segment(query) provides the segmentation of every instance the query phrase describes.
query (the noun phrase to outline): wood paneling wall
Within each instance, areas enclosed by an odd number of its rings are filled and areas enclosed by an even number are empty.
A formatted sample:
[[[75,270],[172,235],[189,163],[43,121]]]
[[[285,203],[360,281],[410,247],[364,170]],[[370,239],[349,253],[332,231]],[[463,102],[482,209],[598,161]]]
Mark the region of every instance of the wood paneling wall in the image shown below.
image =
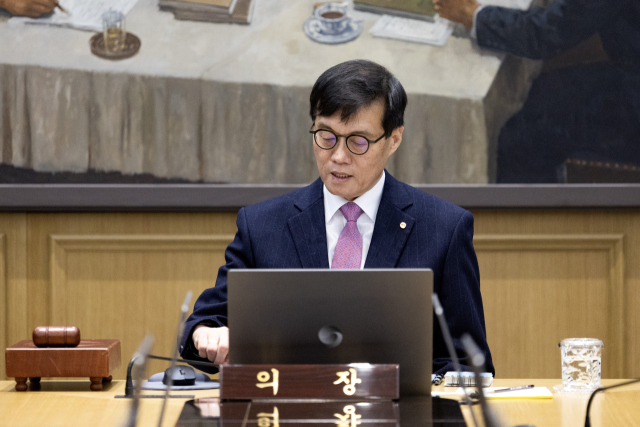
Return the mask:
[[[213,285],[219,267],[224,261],[224,250],[235,234],[235,213],[66,213],[44,214],[0,214],[0,320],[0,345],[2,349],[22,339],[29,339],[33,328],[42,325],[74,325],[80,327],[83,338],[116,338],[121,340],[123,365],[115,374],[115,378],[124,378],[127,362],[146,333],[155,335],[154,353],[170,355],[181,303],[187,290],[192,290],[195,298],[205,288]],[[640,258],[640,212],[628,210],[605,211],[589,210],[548,211],[483,210],[474,212],[476,220],[475,245],[479,260],[488,339],[499,378],[560,378],[560,354],[557,344],[563,338],[583,336],[599,338],[604,341],[603,378],[640,377],[640,268],[635,261]],[[165,364],[153,361],[148,372],[159,372],[166,368]],[[2,350],[0,378],[5,378],[4,354]]]
[[[560,378],[560,361],[559,340],[572,337],[590,337],[602,339],[603,343],[603,378],[627,378],[640,376],[640,337],[637,332],[640,328],[640,267],[637,261],[640,256],[640,212],[636,210],[605,210],[527,211],[498,210],[475,212],[475,245],[479,261],[488,340],[499,377]]]
[[[6,346],[23,339],[30,339],[33,328],[40,325],[73,325],[79,327],[83,338],[121,339],[123,365],[114,373],[114,378],[124,378],[128,361],[146,334],[155,336],[154,353],[168,356],[172,354],[181,305],[188,289],[194,292],[191,308],[196,298],[205,288],[213,286],[219,266],[224,263],[224,251],[236,231],[234,213],[201,214],[4,214],[0,215],[0,233],[12,237],[14,224],[26,224],[26,233],[22,233],[22,246],[27,248],[21,260],[8,258],[8,276],[20,276],[15,280],[7,280],[7,293],[14,296],[7,303]],[[148,372],[158,372],[166,369],[166,363],[151,361]],[[12,274],[12,267],[26,261],[19,272]]]
[[[5,366],[5,348],[24,338],[27,334],[27,276],[26,272],[27,260],[27,252],[26,248],[27,238],[26,214],[1,214],[0,219],[0,267],[0,344],[2,352],[0,356],[0,378],[4,379],[6,371]]]
[[[560,375],[559,340],[570,337],[592,337],[601,339],[607,344],[603,363],[603,375],[608,378],[619,378],[623,376],[624,355],[623,328],[624,286],[623,235],[501,235],[478,235],[474,240],[481,267],[481,282],[490,347],[501,377],[553,378]]]

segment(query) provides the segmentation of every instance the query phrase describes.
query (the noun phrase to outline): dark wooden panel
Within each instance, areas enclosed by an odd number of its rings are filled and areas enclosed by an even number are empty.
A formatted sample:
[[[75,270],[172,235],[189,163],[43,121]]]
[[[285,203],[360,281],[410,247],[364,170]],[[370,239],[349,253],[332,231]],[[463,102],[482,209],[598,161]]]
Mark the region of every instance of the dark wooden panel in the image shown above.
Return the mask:
[[[251,185],[215,184],[4,184],[0,186],[0,211],[46,211],[50,212],[85,211],[157,212],[178,211],[207,211],[211,212],[234,211],[242,207],[285,194],[306,185],[255,184]],[[416,188],[466,208],[569,208],[640,207],[640,184],[582,184],[534,185],[426,184],[416,184]]]

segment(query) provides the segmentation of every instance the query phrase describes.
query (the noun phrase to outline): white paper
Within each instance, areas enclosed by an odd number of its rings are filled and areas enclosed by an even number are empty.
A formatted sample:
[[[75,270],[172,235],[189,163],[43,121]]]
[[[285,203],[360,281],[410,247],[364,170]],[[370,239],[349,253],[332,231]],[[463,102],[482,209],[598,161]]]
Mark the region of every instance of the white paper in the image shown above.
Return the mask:
[[[444,45],[453,31],[453,24],[449,21],[436,15],[434,22],[423,21],[398,17],[383,15],[370,30],[371,35],[378,37],[392,38],[440,46]]]
[[[505,388],[507,387],[483,387],[484,394],[486,399],[546,399],[553,398],[553,394],[545,387],[535,387],[528,389],[519,390],[507,392],[491,393],[491,391]],[[446,391],[432,391],[431,396],[445,396],[458,397],[462,398],[465,394],[465,390],[461,387],[452,392]],[[476,393],[475,387],[466,387],[467,394]]]
[[[527,399],[536,398],[552,398],[553,394],[545,387],[535,387],[527,389],[512,391],[496,393],[492,393],[492,391],[502,389],[507,387],[491,387],[484,389],[486,399],[512,399],[523,398]]]
[[[9,20],[10,23],[22,23],[42,25],[50,25],[68,27],[83,30],[100,32],[102,29],[102,17],[103,13],[109,10],[119,11],[126,15],[131,10],[138,0],[59,0],[59,4],[70,13],[62,12],[59,8],[55,8],[52,16],[41,18],[35,18],[14,17]]]

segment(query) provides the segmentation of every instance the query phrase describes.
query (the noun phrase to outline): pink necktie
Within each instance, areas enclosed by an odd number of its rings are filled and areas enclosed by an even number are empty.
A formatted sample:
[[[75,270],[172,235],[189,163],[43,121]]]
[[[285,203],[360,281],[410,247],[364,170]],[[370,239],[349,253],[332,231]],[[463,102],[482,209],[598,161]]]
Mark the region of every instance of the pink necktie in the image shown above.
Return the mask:
[[[361,208],[356,204],[352,202],[348,202],[339,209],[347,220],[347,222],[339,236],[332,261],[331,269],[359,269],[361,264],[363,240],[357,226],[357,219],[363,212]]]

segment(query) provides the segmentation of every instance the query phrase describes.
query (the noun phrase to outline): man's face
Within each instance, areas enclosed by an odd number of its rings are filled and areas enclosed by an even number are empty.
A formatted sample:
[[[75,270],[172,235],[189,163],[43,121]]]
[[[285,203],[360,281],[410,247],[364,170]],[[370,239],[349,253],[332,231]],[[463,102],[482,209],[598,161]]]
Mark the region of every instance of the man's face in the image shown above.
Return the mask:
[[[368,151],[361,155],[354,154],[347,149],[345,138],[339,136],[337,144],[331,149],[325,150],[320,148],[312,141],[317,164],[320,176],[330,193],[352,201],[372,188],[382,176],[387,160],[396,150],[402,141],[403,127],[399,127],[393,131],[391,136],[369,145]],[[373,141],[385,133],[382,124],[385,106],[382,102],[375,102],[362,109],[346,123],[340,120],[340,110],[330,117],[316,116],[314,130],[323,129],[331,131],[338,135],[348,136],[354,134],[363,136]]]

